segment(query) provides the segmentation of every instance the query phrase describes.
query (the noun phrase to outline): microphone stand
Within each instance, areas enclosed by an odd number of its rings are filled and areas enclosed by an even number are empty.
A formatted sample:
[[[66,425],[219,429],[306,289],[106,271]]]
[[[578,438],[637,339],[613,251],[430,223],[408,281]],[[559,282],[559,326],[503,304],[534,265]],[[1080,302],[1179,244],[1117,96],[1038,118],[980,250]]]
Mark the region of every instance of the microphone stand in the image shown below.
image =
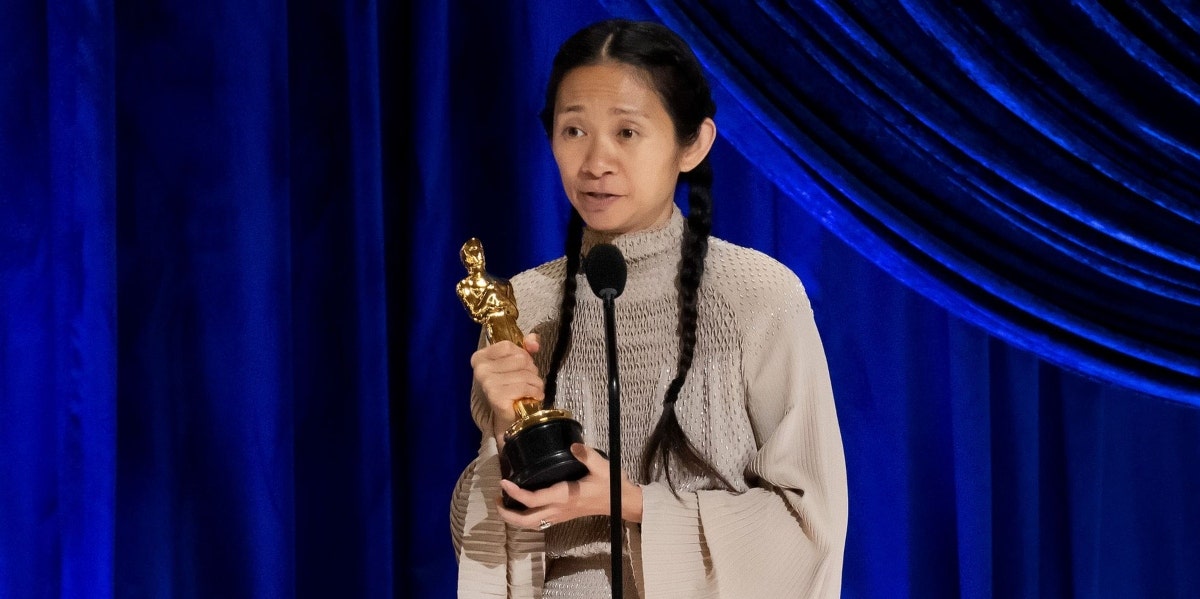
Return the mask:
[[[615,290],[605,289],[603,293],[608,373],[609,446],[610,476],[610,502],[612,595],[614,599],[623,598],[623,526],[621,494],[620,407],[620,391],[617,361],[615,318]]]
[[[623,595],[623,527],[621,493],[622,485],[620,419],[620,393],[618,373],[614,299],[623,293],[627,277],[627,266],[619,249],[610,244],[599,244],[590,250],[587,257],[586,273],[589,285],[597,296],[603,300],[608,376],[609,438],[610,486],[611,587],[613,599],[621,599]]]

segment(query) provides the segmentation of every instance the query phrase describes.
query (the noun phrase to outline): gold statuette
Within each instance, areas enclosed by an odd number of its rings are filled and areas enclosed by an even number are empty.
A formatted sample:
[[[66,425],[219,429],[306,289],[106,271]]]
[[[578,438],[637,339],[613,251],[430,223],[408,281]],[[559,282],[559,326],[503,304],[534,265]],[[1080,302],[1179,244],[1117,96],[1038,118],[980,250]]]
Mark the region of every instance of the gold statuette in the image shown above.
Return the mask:
[[[563,480],[576,480],[586,474],[586,469],[570,452],[570,444],[582,441],[582,427],[567,410],[542,409],[542,402],[529,396],[514,400],[513,407],[518,419],[506,430],[501,462],[503,476],[523,488],[536,490]],[[488,344],[509,341],[523,348],[523,334],[517,324],[518,311],[513,287],[508,280],[487,274],[482,243],[473,237],[462,246],[460,256],[468,275],[456,285],[456,293],[473,320],[482,325]],[[520,504],[505,496],[505,502],[511,509],[524,509]]]

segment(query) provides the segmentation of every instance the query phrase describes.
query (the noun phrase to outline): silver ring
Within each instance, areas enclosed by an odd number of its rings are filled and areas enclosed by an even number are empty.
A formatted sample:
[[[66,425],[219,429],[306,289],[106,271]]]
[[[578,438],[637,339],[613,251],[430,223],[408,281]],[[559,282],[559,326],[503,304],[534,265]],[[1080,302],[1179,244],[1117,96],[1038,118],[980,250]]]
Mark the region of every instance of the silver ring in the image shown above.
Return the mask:
[[[545,519],[541,519],[538,526],[538,530],[543,531],[549,528],[553,524]]]

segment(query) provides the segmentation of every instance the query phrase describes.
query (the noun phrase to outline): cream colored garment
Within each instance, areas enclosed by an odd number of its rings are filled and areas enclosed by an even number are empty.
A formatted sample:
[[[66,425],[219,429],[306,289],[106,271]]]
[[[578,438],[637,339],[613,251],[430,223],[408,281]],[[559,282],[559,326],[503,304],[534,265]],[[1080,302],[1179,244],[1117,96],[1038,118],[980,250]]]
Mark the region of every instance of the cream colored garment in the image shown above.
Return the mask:
[[[694,363],[675,409],[690,440],[741,493],[718,491],[714,481],[672,474],[681,495],[677,501],[663,479],[644,485],[643,525],[626,527],[633,584],[626,584],[627,595],[647,598],[838,597],[847,521],[847,490],[843,450],[824,353],[802,285],[788,269],[766,255],[713,238],[699,295],[700,315]],[[608,519],[597,517],[556,524],[545,533],[507,527],[495,511],[494,498],[500,494],[498,461],[487,402],[476,387],[472,394],[472,412],[484,436],[478,457],[462,473],[451,504],[452,534],[459,559],[459,597],[608,597]],[[662,396],[674,375],[678,353],[675,276],[684,221],[677,210],[665,228],[612,238],[630,265],[625,293],[616,300],[621,389],[623,465],[633,481],[641,478],[641,451],[661,412]],[[572,346],[560,374],[557,407],[570,409],[581,422],[588,444],[607,450],[607,397],[602,308],[580,273]],[[541,333],[544,347],[537,357],[544,375],[555,335],[565,262],[562,258],[513,277],[523,331]],[[584,247],[600,240],[588,230]]]

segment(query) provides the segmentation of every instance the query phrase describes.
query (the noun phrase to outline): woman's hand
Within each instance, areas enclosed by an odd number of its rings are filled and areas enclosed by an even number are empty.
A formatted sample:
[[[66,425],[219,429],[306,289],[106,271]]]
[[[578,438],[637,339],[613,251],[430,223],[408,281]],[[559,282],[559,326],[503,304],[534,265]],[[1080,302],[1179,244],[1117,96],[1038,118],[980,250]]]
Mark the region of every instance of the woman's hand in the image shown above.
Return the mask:
[[[509,341],[502,341],[477,350],[471,357],[474,378],[486,396],[492,411],[493,432],[499,448],[503,446],[503,434],[516,418],[513,402],[526,396],[540,401],[544,399],[543,381],[531,356],[540,348],[539,338],[535,333],[524,337],[524,349]]]
[[[588,474],[576,481],[564,481],[538,491],[527,491],[507,480],[502,480],[500,484],[509,496],[528,507],[523,511],[514,511],[504,508],[500,496],[496,498],[500,515],[507,522],[515,526],[528,529],[546,528],[543,522],[553,525],[583,516],[596,515],[610,515],[609,462],[594,449],[577,443],[571,446],[572,454],[588,468]],[[642,494],[641,487],[630,482],[622,471],[622,511],[622,519],[629,522],[640,523],[642,519]]]

